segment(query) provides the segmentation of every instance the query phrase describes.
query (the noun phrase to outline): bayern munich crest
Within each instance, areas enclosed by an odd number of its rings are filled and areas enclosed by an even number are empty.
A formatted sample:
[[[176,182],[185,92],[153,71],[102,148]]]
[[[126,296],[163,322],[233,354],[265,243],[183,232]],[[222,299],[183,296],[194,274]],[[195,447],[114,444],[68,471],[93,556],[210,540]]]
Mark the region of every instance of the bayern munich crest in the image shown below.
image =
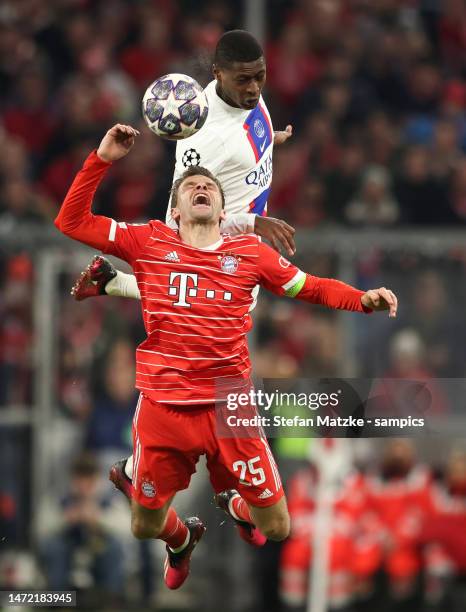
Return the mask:
[[[220,264],[223,271],[227,273],[232,274],[236,273],[239,264],[238,259],[234,256],[230,255],[226,255],[221,258]]]
[[[152,482],[144,481],[141,486],[141,489],[144,496],[150,498],[154,498],[156,494],[155,486],[154,486]]]

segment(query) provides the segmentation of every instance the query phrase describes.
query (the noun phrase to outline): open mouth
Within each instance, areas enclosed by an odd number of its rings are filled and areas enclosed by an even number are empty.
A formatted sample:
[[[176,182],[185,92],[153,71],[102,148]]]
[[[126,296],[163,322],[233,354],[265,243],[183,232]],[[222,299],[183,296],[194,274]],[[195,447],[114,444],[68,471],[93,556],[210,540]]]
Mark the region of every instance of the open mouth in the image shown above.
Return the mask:
[[[210,207],[210,199],[207,194],[201,193],[199,193],[194,196],[193,202],[193,206],[206,206]]]

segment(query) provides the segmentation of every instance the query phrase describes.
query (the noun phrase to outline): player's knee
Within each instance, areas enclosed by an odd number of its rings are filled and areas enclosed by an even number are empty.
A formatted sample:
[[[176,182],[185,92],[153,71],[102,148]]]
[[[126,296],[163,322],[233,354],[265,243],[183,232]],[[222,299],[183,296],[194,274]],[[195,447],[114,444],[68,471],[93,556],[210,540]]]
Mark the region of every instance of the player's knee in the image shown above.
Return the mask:
[[[134,537],[140,540],[143,540],[151,538],[157,538],[161,530],[158,525],[144,520],[139,517],[133,517],[131,523],[131,530]]]
[[[261,530],[266,537],[271,540],[276,541],[281,541],[287,538],[290,532],[290,521],[288,515],[285,515],[274,518],[267,522],[267,524],[263,526]]]

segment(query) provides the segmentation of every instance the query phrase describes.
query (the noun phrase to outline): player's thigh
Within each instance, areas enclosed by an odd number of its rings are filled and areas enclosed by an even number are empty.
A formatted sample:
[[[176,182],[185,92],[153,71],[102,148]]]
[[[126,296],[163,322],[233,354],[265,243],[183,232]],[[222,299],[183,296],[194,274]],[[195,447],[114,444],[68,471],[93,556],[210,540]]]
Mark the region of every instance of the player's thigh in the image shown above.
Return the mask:
[[[144,398],[138,406],[133,423],[133,488],[132,497],[139,505],[152,510],[161,509],[179,491],[187,488],[199,457],[199,443],[196,437],[198,429],[189,416],[178,413],[161,405],[156,405]]]
[[[251,505],[261,507],[268,507],[277,503],[283,497],[284,492],[276,463],[266,439],[258,437],[256,438],[218,437],[215,433],[215,437],[212,441],[212,448],[208,449],[207,458],[207,465],[209,469],[212,484],[216,492],[229,488],[237,489],[242,497]]]
[[[133,498],[131,502],[131,527],[134,536],[141,539],[157,537],[164,528],[168,510],[174,497],[172,497],[166,501],[164,505],[159,508],[155,509],[148,508],[140,504]]]
[[[283,540],[289,535],[290,527],[290,519],[287,506],[286,497],[282,496],[277,502],[270,506],[262,507],[256,506],[249,504],[249,509],[255,525],[270,539],[277,540]]]

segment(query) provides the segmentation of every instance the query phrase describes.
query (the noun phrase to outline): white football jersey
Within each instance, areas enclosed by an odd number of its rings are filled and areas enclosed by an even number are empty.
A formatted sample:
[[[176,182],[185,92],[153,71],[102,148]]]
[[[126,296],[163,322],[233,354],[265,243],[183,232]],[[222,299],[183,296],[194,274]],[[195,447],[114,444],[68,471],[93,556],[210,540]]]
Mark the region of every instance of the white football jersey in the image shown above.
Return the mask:
[[[245,110],[228,105],[216,94],[216,79],[205,88],[209,106],[208,118],[204,126],[193,136],[177,142],[174,180],[180,177],[187,168],[194,165],[201,165],[211,171],[221,183],[225,193],[225,209],[227,220],[221,231],[252,231],[254,220],[253,214],[265,215],[267,211],[267,201],[271,187],[272,175],[273,129],[269,113],[262,97],[254,110]],[[167,224],[174,224],[167,210]],[[236,216],[237,224],[233,221],[232,216]],[[230,218],[233,223],[233,228],[229,222]]]

